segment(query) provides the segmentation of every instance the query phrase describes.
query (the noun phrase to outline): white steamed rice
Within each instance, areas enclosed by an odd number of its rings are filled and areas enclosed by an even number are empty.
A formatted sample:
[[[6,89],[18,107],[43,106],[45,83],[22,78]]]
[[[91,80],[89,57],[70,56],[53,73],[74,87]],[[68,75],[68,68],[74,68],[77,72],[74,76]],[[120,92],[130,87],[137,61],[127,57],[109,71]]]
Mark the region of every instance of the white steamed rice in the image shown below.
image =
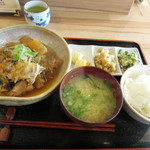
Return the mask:
[[[132,107],[134,107],[137,111],[143,115],[148,118],[150,118],[150,75],[148,75],[145,73],[142,74],[134,78],[127,78],[125,83],[124,86],[124,94],[127,101],[128,99],[128,101]]]

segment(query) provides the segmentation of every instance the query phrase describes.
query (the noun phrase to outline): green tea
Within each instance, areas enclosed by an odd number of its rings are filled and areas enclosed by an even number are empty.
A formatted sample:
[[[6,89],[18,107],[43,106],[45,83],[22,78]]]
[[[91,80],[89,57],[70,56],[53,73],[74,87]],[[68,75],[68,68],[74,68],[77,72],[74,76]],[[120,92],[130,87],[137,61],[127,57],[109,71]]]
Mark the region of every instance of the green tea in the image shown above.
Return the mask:
[[[46,10],[46,8],[41,6],[34,6],[30,7],[26,10],[29,12],[38,13]]]

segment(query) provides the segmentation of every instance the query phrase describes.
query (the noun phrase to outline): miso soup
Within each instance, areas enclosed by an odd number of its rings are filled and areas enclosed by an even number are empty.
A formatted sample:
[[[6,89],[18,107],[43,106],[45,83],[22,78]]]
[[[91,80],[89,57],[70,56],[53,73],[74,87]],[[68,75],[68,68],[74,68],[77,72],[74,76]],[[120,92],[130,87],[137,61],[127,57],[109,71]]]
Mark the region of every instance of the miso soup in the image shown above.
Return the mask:
[[[108,81],[98,78],[92,75],[81,75],[71,79],[64,87],[63,89],[63,93],[62,97],[63,97],[64,104],[71,114],[81,120],[92,123],[100,123],[105,121],[110,118],[116,107],[116,99],[111,86],[108,82]]]

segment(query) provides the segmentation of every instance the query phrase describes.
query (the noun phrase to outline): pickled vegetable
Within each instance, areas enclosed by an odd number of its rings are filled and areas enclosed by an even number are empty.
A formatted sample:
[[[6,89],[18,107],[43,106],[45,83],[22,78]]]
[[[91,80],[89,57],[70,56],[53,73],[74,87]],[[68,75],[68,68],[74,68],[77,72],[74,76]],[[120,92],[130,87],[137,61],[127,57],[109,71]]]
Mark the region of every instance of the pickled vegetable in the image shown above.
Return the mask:
[[[118,58],[120,66],[122,72],[124,72],[129,68],[137,64],[140,64],[140,61],[136,52],[132,52],[119,50],[118,54]]]

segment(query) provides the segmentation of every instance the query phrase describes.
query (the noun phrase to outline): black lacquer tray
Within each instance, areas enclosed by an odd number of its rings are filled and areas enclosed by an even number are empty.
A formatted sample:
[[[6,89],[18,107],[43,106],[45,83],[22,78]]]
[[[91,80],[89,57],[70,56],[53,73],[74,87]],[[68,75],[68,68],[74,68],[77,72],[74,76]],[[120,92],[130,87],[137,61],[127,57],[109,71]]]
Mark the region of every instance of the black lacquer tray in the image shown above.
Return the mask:
[[[108,132],[84,131],[73,130],[57,129],[39,128],[35,127],[31,127],[11,126],[11,132],[9,140],[6,142],[0,142],[0,148],[30,148],[35,149],[39,148],[48,149],[80,149],[111,148],[150,148],[150,130],[149,126],[138,122],[133,119],[125,112],[123,107],[121,111],[118,115],[111,123],[114,123],[116,126],[116,130],[114,133]],[[48,98],[38,103],[26,106],[16,107],[16,115],[14,120],[23,120],[42,121],[65,122],[71,122],[71,120],[66,116],[61,107],[59,101],[59,86]],[[148,64],[147,63],[140,47],[138,43],[127,41],[123,41],[101,40],[79,39],[73,39],[65,38],[68,44],[92,45],[109,46],[131,47],[135,47],[139,50],[143,63],[144,64]],[[117,76],[118,83],[121,76]]]

